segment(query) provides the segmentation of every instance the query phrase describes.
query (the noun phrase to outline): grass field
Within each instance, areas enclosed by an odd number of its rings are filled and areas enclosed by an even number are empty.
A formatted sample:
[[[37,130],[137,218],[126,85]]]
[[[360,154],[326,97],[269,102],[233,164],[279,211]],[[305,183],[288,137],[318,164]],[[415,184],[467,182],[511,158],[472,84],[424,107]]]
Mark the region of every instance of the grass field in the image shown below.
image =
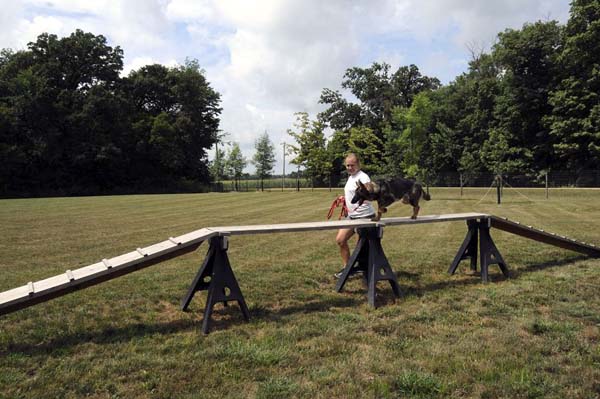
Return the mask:
[[[193,253],[33,307],[0,317],[0,397],[7,398],[401,398],[469,397],[486,398],[600,398],[600,260],[493,230],[492,235],[512,274],[506,280],[495,265],[490,268],[491,283],[483,285],[465,261],[454,277],[445,273],[467,231],[464,222],[386,228],[382,243],[388,259],[397,274],[403,295],[395,301],[388,283],[378,285],[378,309],[367,306],[366,288],[359,279],[350,280],[343,293],[335,293],[332,273],[341,268],[333,231],[231,237],[229,256],[252,316],[249,323],[243,322],[238,306],[216,307],[209,336],[200,332],[205,291],[195,296],[188,312],[180,312],[179,304],[206,254],[206,243]],[[0,291],[42,279],[203,227],[231,225],[323,221],[336,192],[316,190],[312,192],[276,192],[0,200]],[[600,245],[600,190],[554,189],[546,201],[543,189],[505,189],[503,203],[497,206],[494,193],[481,189],[467,189],[461,198],[458,189],[431,189],[433,200],[423,205],[422,214],[485,212]],[[410,208],[399,204],[392,206],[387,216],[409,216]]]

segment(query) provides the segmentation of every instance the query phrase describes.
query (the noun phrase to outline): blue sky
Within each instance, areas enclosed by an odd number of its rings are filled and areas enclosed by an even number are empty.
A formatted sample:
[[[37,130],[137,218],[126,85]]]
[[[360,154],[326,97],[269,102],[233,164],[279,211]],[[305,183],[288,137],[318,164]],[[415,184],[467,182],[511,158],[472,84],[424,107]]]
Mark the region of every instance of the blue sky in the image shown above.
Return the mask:
[[[187,57],[198,60],[212,86],[222,97],[221,129],[229,133],[228,140],[238,142],[246,159],[252,158],[256,137],[267,131],[277,151],[276,174],[281,172],[282,142],[292,141],[286,130],[293,127],[295,112],[304,111],[314,118],[323,108],[317,103],[322,88],[339,89],[345,69],[356,66],[366,67],[375,62],[388,62],[393,70],[403,65],[416,64],[424,75],[438,77],[445,85],[465,71],[471,56],[469,49],[489,50],[498,33],[508,28],[519,29],[524,23],[542,20],[557,20],[563,24],[568,20],[569,5],[567,1],[549,0],[365,0],[93,0],[0,0],[0,48],[22,49],[44,31],[66,37],[77,28],[107,37],[109,45],[120,46],[124,50],[125,74],[146,64],[158,63],[170,66],[183,63]],[[246,171],[254,170],[250,164]]]

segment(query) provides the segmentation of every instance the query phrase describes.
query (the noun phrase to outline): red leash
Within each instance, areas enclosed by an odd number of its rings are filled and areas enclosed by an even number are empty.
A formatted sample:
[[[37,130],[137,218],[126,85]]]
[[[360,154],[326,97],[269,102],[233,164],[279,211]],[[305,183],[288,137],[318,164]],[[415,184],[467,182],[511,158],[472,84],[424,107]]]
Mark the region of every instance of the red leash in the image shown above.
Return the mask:
[[[336,208],[341,205],[342,207],[338,220],[348,215],[348,210],[346,205],[345,198],[344,196],[338,196],[333,202],[328,213],[327,217],[328,221],[332,216],[335,209]]]

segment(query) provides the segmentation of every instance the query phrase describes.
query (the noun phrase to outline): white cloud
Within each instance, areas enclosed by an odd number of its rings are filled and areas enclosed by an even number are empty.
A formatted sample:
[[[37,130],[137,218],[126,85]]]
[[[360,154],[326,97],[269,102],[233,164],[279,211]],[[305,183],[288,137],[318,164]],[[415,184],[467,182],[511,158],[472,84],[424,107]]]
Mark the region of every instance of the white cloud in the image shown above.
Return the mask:
[[[186,21],[207,20],[215,17],[214,7],[212,5],[210,1],[196,0],[171,0],[166,7],[166,14],[169,19],[175,21]]]

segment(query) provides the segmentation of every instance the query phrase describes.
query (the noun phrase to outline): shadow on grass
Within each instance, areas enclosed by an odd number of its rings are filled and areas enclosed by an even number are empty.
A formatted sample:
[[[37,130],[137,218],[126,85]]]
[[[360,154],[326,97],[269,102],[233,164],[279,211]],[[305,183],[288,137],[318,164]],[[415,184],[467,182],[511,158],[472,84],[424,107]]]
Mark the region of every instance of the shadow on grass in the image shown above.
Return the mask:
[[[570,256],[563,259],[556,260],[552,260],[541,263],[535,263],[527,264],[525,267],[513,270],[510,271],[513,278],[518,278],[519,276],[551,268],[558,267],[589,259],[591,257],[584,255],[578,255],[576,256]]]
[[[130,341],[137,337],[144,337],[154,335],[167,335],[185,331],[197,331],[198,335],[202,336],[201,326],[202,326],[204,308],[202,306],[188,311],[195,315],[194,319],[184,318],[167,322],[127,324],[121,327],[110,327],[88,331],[79,331],[51,338],[43,343],[8,343],[5,350],[0,350],[0,356],[5,356],[17,353],[31,356],[40,355],[46,355],[63,351],[75,350],[78,345],[90,343],[104,345]],[[250,308],[250,320],[267,321],[281,323],[286,323],[286,316],[299,313],[325,312],[335,307],[356,307],[364,301],[355,298],[346,296],[337,298],[326,298],[275,309],[255,305]],[[213,313],[209,325],[209,333],[226,330],[245,323],[240,309],[236,301],[226,306],[218,303],[213,309]]]
[[[6,350],[0,350],[0,356],[17,353],[29,355],[46,355],[51,354],[65,350],[75,350],[77,345],[91,343],[100,345],[113,344],[128,341],[135,337],[140,337],[158,334],[171,334],[185,330],[197,329],[201,328],[195,320],[182,320],[184,319],[169,322],[149,324],[150,323],[143,323],[127,324],[121,327],[109,327],[101,330],[83,331],[78,331],[70,334],[66,334],[49,340],[41,344],[35,343],[8,343]]]
[[[401,289],[402,296],[415,296],[420,297],[429,292],[470,286],[482,283],[481,278],[479,270],[478,272],[460,274],[460,277],[448,275],[448,280],[435,282],[418,287],[419,274],[403,272],[396,272]],[[517,269],[512,269],[508,263],[509,273],[509,278],[504,277],[497,265],[490,265],[489,272],[489,284],[512,279],[516,279],[527,274],[538,272],[543,270],[566,265],[590,258],[584,255],[579,255],[557,260],[552,260],[541,263],[533,263]],[[417,286],[409,286],[403,285],[402,281],[407,281],[417,282]],[[464,267],[469,268],[466,262]]]

